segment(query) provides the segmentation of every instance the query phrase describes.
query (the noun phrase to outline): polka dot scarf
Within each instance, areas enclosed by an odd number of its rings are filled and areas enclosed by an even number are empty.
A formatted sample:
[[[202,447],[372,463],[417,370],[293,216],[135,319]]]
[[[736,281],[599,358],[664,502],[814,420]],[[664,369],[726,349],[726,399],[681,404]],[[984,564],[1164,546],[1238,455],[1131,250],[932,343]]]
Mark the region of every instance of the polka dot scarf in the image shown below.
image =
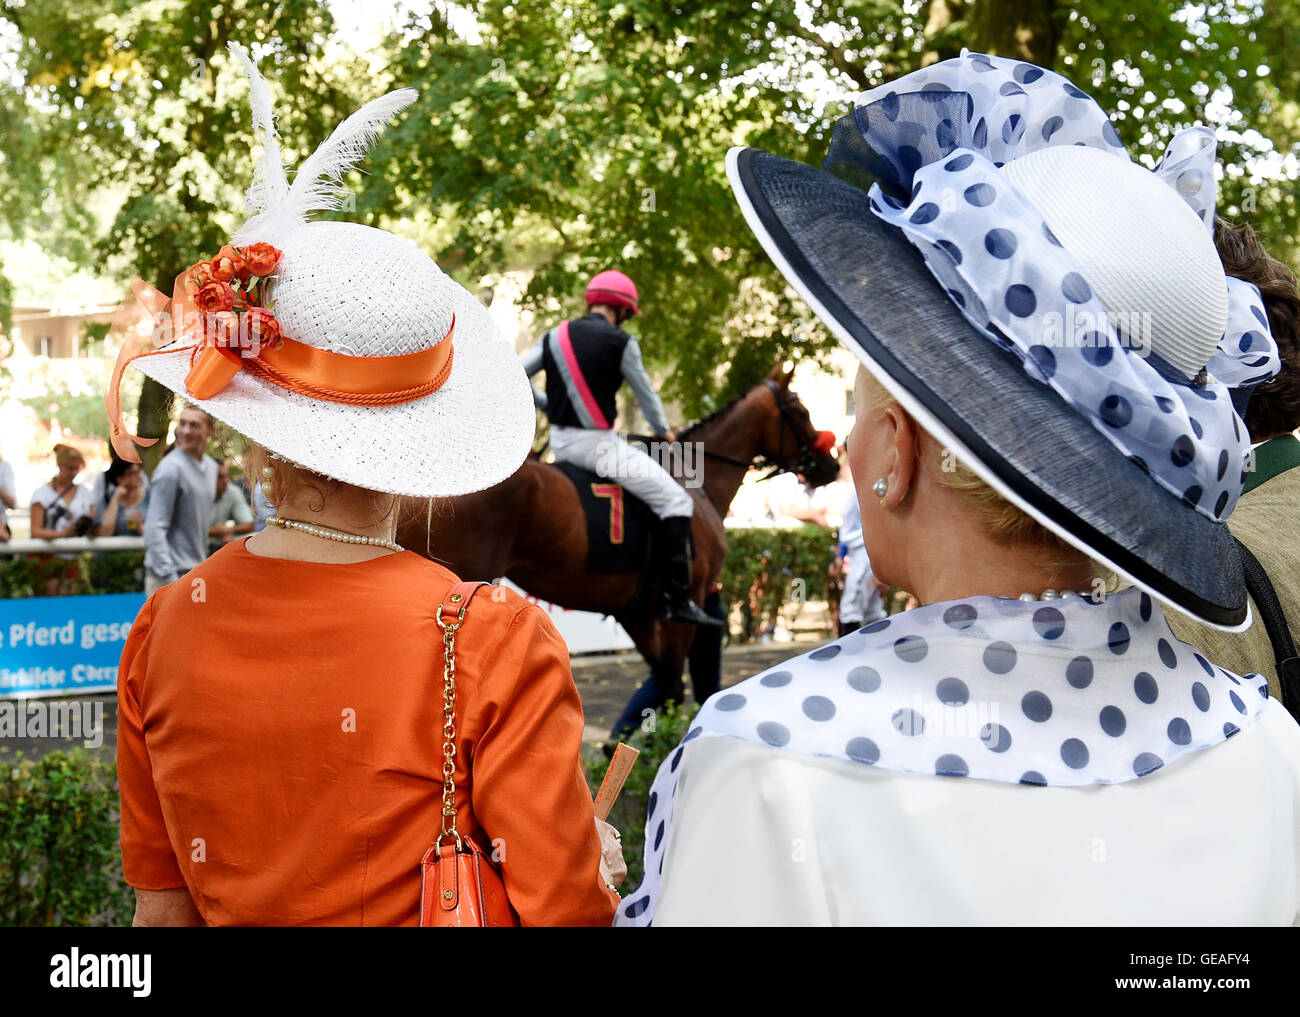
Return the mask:
[[[1072,787],[1135,781],[1190,754],[1219,744],[1258,719],[1269,693],[1266,678],[1232,675],[1174,637],[1158,605],[1142,590],[1128,589],[1095,601],[1078,596],[1036,603],[985,597],[931,605],[882,620],[759,674],[709,699],[683,741],[660,768],[648,801],[644,882],[621,905],[615,924],[650,925],[673,813],[673,795],[683,772],[684,744],[698,737],[734,737],[805,755],[837,758],[880,769],[953,778],[990,780],[1024,786],[1027,795],[1039,786]]]
[[[1249,437],[1233,405],[1232,389],[1247,393],[1281,366],[1257,289],[1248,283],[1231,280],[1229,321],[1204,383],[1192,383],[1150,351],[1141,321],[1114,321],[1036,209],[999,169],[1008,161],[1052,145],[1086,145],[1129,159],[1112,124],[1093,99],[1060,76],[1027,63],[970,53],[905,76],[862,96],[863,105],[838,123],[825,167],[867,188],[874,213],[902,230],[969,321],[991,341],[1020,360],[1029,376],[1048,386],[1174,496],[1212,520],[1225,519],[1239,498],[1248,465]],[[1214,134],[1195,127],[1175,138],[1155,172],[1181,194],[1211,231],[1214,217]],[[1059,322],[1059,340],[1046,341],[1044,324]]]

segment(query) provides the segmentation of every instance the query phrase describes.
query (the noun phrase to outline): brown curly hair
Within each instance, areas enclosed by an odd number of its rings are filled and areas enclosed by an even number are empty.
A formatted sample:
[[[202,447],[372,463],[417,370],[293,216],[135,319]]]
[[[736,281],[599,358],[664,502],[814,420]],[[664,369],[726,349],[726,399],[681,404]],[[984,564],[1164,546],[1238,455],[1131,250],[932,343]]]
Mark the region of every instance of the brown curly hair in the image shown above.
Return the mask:
[[[1294,272],[1267,252],[1249,225],[1232,223],[1220,217],[1215,218],[1214,241],[1226,274],[1254,284],[1260,291],[1273,337],[1279,349],[1282,370],[1276,377],[1260,385],[1251,396],[1244,417],[1253,442],[1295,430],[1300,424],[1300,294]]]

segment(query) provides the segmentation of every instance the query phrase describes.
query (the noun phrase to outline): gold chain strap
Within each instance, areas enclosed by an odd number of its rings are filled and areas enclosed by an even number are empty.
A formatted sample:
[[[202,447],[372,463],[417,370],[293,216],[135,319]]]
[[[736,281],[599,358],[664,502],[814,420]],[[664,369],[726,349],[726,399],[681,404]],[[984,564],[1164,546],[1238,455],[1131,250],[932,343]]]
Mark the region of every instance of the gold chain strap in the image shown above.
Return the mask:
[[[435,848],[439,848],[444,838],[454,839],[457,851],[462,851],[462,839],[456,826],[455,785],[456,753],[455,700],[456,696],[455,677],[455,634],[463,623],[468,602],[461,593],[453,593],[449,599],[454,603],[464,600],[455,621],[450,624],[444,623],[441,608],[436,617],[438,626],[443,630],[444,652],[444,720],[443,732],[444,744],[442,829],[435,842]]]

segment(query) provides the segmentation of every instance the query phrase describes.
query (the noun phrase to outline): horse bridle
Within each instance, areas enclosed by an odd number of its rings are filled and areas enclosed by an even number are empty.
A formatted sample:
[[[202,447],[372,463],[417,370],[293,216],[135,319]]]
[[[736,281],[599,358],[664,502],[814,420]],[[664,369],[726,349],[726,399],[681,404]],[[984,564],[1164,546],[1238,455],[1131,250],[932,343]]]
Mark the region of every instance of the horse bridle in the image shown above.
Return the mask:
[[[764,384],[772,393],[782,419],[782,429],[778,438],[778,449],[782,443],[786,427],[790,430],[799,446],[796,459],[792,460],[788,465],[765,457],[747,462],[734,457],[704,449],[704,455],[735,465],[770,470],[758,480],[766,480],[781,473],[803,474],[806,478],[816,466],[817,452],[813,444],[800,435],[788,406],[798,398],[794,393],[787,393],[787,398],[782,400],[779,386],[770,379],[765,379]]]

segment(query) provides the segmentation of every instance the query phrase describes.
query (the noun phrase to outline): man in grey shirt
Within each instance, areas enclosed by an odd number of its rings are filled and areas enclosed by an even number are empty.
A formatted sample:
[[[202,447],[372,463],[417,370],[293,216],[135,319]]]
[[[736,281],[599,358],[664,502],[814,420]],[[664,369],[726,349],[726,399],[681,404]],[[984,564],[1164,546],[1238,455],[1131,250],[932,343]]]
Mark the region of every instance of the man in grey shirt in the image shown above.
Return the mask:
[[[231,483],[228,464],[218,461],[217,497],[212,507],[209,534],[210,540],[224,545],[236,537],[254,532],[254,516],[239,486]]]
[[[151,478],[149,507],[145,522],[145,591],[147,595],[182,576],[206,558],[209,524],[217,487],[217,462],[203,452],[214,429],[213,420],[204,410],[188,406],[181,413],[177,426],[175,447],[160,461]]]

